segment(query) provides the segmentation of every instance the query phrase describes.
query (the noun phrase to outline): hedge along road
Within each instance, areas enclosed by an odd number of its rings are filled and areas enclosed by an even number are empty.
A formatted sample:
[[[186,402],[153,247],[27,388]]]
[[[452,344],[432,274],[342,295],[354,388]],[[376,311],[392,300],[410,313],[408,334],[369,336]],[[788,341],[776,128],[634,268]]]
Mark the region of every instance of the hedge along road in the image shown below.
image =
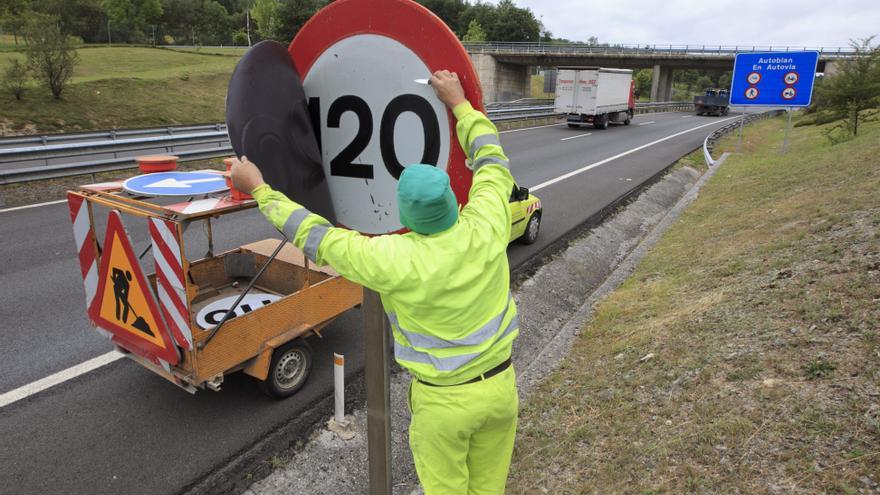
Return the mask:
[[[0,492],[93,493],[143,492],[148,493],[175,493],[193,485],[273,431],[295,419],[332,390],[331,352],[346,353],[348,376],[359,372],[363,365],[359,311],[350,311],[326,330],[324,339],[312,339],[316,356],[312,374],[305,388],[289,400],[277,402],[260,395],[250,378],[238,373],[227,377],[221,392],[201,391],[193,397],[130,361],[113,359],[109,343],[93,332],[85,316],[83,294],[66,204],[51,204],[41,207],[0,212],[0,253],[6,262],[0,270],[0,297],[5,303],[0,310],[0,437],[0,476],[14,482],[3,485]],[[634,123],[653,121],[650,125],[615,126],[603,131],[552,126],[503,132],[501,139],[519,183],[534,190],[542,200],[544,212],[540,241],[530,246],[513,244],[508,251],[512,267],[518,266],[630,190],[703,143],[704,136],[733,118],[693,118],[679,112],[636,117]],[[276,234],[255,210],[214,222],[215,252]],[[190,257],[207,251],[204,231],[195,225],[184,234]],[[138,253],[149,243],[144,222],[129,221],[126,225]],[[57,385],[43,391],[27,386],[58,372]],[[94,371],[71,368],[98,357]],[[145,271],[153,270],[145,256]]]

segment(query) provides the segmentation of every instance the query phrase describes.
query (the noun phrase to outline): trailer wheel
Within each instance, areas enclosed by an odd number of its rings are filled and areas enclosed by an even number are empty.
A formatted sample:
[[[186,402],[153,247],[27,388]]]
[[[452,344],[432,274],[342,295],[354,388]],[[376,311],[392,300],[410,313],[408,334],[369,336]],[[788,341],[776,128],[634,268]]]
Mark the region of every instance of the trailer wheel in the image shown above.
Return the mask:
[[[273,353],[267,379],[259,382],[260,389],[268,395],[279,399],[289,397],[302,388],[308,378],[312,364],[312,351],[310,346],[304,339],[296,339],[276,349]]]
[[[625,124],[623,125],[630,125],[631,123],[632,116],[630,112],[629,111],[626,113],[626,117],[623,123]]]
[[[722,115],[727,116],[729,113],[729,107],[725,107],[723,111]]]
[[[602,114],[604,115],[594,117],[594,128],[599,129],[606,129],[608,125],[608,114]]]

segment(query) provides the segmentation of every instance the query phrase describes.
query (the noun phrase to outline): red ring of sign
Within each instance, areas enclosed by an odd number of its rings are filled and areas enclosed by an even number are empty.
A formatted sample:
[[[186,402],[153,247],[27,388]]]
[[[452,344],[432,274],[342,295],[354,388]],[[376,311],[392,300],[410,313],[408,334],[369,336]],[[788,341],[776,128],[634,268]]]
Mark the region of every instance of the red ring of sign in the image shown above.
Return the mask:
[[[761,80],[762,77],[760,72],[751,72],[747,77],[747,81],[750,85],[754,85],[758,84]],[[758,78],[753,84],[750,80],[752,75],[757,75]]]
[[[791,71],[793,72],[786,73],[783,79],[784,83],[789,86],[793,85],[797,83],[799,79],[799,75],[797,72]],[[794,75],[795,78],[793,82],[790,83],[786,81],[790,75]]]
[[[426,8],[410,0],[337,0],[315,14],[301,29],[290,45],[288,50],[301,78],[305,80],[309,70],[322,53],[334,44],[348,37],[363,34],[377,34],[396,40],[414,52],[432,72],[444,69],[457,73],[464,89],[466,97],[476,109],[483,111],[482,92],[479,80],[466,51],[456,36],[443,21]],[[466,156],[457,143],[454,117],[447,109],[451,142],[447,170],[452,188],[460,204],[466,204],[473,174],[465,165]]]
[[[796,90],[792,87],[789,86],[784,89],[783,90],[781,95],[783,99],[790,100],[795,98],[796,94]],[[787,90],[791,90],[792,93],[791,96],[786,96],[786,94],[785,94]]]
[[[747,99],[752,100],[756,99],[759,95],[759,91],[757,88],[753,87],[748,87],[750,88],[747,88],[744,94]],[[754,96],[749,97],[749,92],[750,90],[754,90]]]

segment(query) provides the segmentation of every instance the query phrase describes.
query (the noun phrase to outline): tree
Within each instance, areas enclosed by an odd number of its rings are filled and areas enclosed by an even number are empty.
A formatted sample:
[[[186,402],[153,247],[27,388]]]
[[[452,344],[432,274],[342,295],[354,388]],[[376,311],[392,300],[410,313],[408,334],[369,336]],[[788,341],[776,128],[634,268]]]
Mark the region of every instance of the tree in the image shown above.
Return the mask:
[[[26,64],[21,63],[18,58],[13,58],[7,67],[4,72],[3,85],[6,90],[13,94],[16,100],[21,100],[23,96],[28,76],[28,69]]]
[[[72,77],[75,65],[80,61],[70,36],[62,33],[57,17],[34,13],[29,16],[24,36],[27,47],[26,52],[28,59],[28,63],[38,79],[47,85],[55,99],[60,99],[63,89]]]
[[[296,35],[305,23],[318,11],[329,3],[329,0],[282,0],[279,12],[279,27],[276,39],[286,42],[290,42]]]
[[[129,41],[140,41],[144,39],[144,33],[149,25],[154,25],[162,15],[162,5],[160,0],[102,0],[102,6],[112,25],[115,33],[123,39]]]
[[[468,29],[464,36],[462,37],[462,41],[469,42],[483,42],[487,40],[486,33],[481,26],[477,20],[472,20],[469,24]]]
[[[496,22],[494,26],[494,32],[487,30],[487,34],[492,41],[509,41],[513,42],[520,41],[537,42],[540,38],[540,34],[542,27],[540,22],[529,9],[516,7],[513,0],[501,0],[496,7]]]
[[[843,119],[843,126],[852,137],[857,135],[861,117],[860,112],[880,105],[880,46],[872,46],[873,37],[849,42],[856,52],[856,56],[846,61],[842,61],[837,73],[821,83],[817,88],[817,108],[828,113],[834,120]]]
[[[262,39],[276,39],[282,26],[280,22],[280,13],[281,5],[279,0],[256,0],[251,11],[251,17],[257,22],[257,31]]]
[[[635,81],[635,92],[637,96],[646,95],[650,95],[652,80],[652,69],[637,69],[634,73],[633,77]]]
[[[31,0],[31,10],[58,17],[60,30],[65,34],[77,36],[88,42],[94,42],[105,41],[106,21],[106,15],[100,0]]]
[[[28,10],[28,6],[25,0],[0,0],[0,25],[5,30],[12,33],[15,45],[18,45],[18,37],[22,34],[24,27],[24,13]]]

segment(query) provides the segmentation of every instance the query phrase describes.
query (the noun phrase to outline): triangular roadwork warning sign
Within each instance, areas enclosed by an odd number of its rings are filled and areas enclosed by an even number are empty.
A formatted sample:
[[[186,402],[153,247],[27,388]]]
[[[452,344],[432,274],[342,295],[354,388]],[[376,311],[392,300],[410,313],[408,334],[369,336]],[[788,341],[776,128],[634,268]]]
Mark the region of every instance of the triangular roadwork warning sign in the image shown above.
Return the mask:
[[[109,215],[103,249],[97,293],[88,313],[97,326],[112,333],[114,340],[125,348],[155,362],[161,360],[171,365],[178,363],[179,356],[172,339],[160,315],[151,290],[131,246],[118,211],[112,210]]]

